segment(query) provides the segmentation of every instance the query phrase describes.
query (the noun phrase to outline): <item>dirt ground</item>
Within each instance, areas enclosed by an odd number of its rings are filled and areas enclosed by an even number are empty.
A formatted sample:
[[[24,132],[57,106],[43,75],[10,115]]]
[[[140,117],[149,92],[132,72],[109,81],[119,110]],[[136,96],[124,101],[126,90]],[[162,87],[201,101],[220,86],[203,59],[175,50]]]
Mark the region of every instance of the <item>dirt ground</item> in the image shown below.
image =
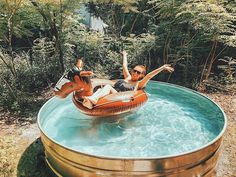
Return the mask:
[[[207,94],[207,96],[211,98],[214,101],[221,106],[226,114],[228,123],[227,126],[226,132],[225,132],[223,137],[223,141],[220,158],[219,159],[217,169],[217,177],[236,177],[236,95],[225,95],[218,93],[214,94]]]
[[[54,176],[46,165],[44,159],[43,148],[40,139],[38,139],[40,135],[39,130],[36,123],[19,122],[14,124],[8,125],[0,119],[0,177],[12,177],[16,176],[21,177],[49,177]],[[225,133],[221,151],[221,155],[218,162],[217,169],[217,177],[236,177],[236,96],[232,95],[225,95],[221,93],[216,93],[212,94],[205,94],[221,106],[227,115],[228,121],[227,129]]]

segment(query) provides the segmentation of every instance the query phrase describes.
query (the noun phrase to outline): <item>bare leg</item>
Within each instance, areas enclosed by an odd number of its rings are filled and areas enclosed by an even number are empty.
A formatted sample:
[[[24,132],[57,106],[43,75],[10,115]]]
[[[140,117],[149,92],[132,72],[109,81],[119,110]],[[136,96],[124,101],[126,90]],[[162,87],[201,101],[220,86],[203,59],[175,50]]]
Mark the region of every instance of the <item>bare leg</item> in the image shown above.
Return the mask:
[[[97,103],[98,99],[105,96],[110,94],[117,93],[117,91],[110,85],[106,85],[101,89],[97,90],[92,96],[84,97],[84,100],[83,105],[88,108],[91,109],[92,109],[94,103],[94,105]]]
[[[96,104],[99,98],[103,97],[110,94],[117,93],[117,91],[110,85],[106,85],[101,89],[100,89],[97,91],[91,96],[87,97],[87,99],[88,99],[94,104]]]
[[[92,109],[93,108],[93,104],[90,99],[91,96],[85,97],[87,96],[83,97],[84,101],[83,99],[83,105],[89,109]],[[98,89],[93,95],[95,94],[99,94],[100,93],[102,89]]]

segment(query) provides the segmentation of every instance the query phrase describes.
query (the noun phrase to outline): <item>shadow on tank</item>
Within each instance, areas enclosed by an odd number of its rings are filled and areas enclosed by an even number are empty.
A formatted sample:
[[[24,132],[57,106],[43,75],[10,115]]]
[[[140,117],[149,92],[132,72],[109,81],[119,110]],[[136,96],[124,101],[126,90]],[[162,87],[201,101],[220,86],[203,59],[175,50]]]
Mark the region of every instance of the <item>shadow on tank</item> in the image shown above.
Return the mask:
[[[38,138],[31,144],[27,148],[22,155],[17,166],[17,177],[56,177],[56,176],[51,170],[48,166],[45,160],[44,148],[40,138]]]

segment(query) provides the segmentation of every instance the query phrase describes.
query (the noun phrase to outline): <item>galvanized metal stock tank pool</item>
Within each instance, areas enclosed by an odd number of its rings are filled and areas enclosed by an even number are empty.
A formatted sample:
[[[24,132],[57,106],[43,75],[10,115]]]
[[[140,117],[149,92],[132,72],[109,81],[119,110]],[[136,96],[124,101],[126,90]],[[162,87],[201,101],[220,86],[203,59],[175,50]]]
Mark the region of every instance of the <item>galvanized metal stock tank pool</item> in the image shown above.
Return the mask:
[[[192,90],[174,85],[160,82],[150,82],[146,88],[149,98],[148,102],[142,107],[130,114],[117,117],[103,118],[93,118],[83,115],[79,111],[73,104],[71,96],[65,99],[53,98],[48,101],[40,110],[38,116],[38,123],[41,133],[41,138],[45,148],[46,160],[51,169],[59,176],[67,177],[118,176],[140,176],[157,177],[161,176],[170,177],[215,176],[215,170],[220,151],[223,134],[226,128],[226,117],[222,109],[215,103],[208,98]]]

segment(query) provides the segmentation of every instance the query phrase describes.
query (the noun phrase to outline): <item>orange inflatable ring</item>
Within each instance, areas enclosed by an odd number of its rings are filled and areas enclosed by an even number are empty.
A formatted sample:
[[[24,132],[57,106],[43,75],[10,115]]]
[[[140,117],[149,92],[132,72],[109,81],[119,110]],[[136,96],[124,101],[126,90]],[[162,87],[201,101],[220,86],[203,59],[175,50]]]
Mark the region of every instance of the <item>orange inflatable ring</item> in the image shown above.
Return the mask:
[[[73,93],[73,102],[81,112],[90,116],[103,117],[116,115],[129,112],[139,107],[147,101],[148,97],[144,90],[130,91],[120,92],[113,94],[108,95],[103,97],[99,99],[96,105],[91,109],[84,107],[82,103],[83,101],[83,97],[92,95],[96,87],[100,87],[104,86],[108,84],[113,85],[115,81],[108,80],[104,79],[90,79],[89,76],[93,73],[89,71],[80,71],[77,75],[73,76],[73,79],[69,79],[63,76],[57,83],[54,91],[55,95],[61,98],[65,98],[71,93]]]
[[[126,113],[132,111],[137,108],[144,104],[147,101],[148,97],[144,90],[138,90],[136,91],[130,91],[120,92],[113,94],[111,94],[99,99],[96,105],[94,105],[93,109],[89,109],[83,106],[79,94],[76,92],[74,92],[73,97],[73,101],[74,103],[81,112],[85,114],[90,116],[103,117],[116,115]]]

